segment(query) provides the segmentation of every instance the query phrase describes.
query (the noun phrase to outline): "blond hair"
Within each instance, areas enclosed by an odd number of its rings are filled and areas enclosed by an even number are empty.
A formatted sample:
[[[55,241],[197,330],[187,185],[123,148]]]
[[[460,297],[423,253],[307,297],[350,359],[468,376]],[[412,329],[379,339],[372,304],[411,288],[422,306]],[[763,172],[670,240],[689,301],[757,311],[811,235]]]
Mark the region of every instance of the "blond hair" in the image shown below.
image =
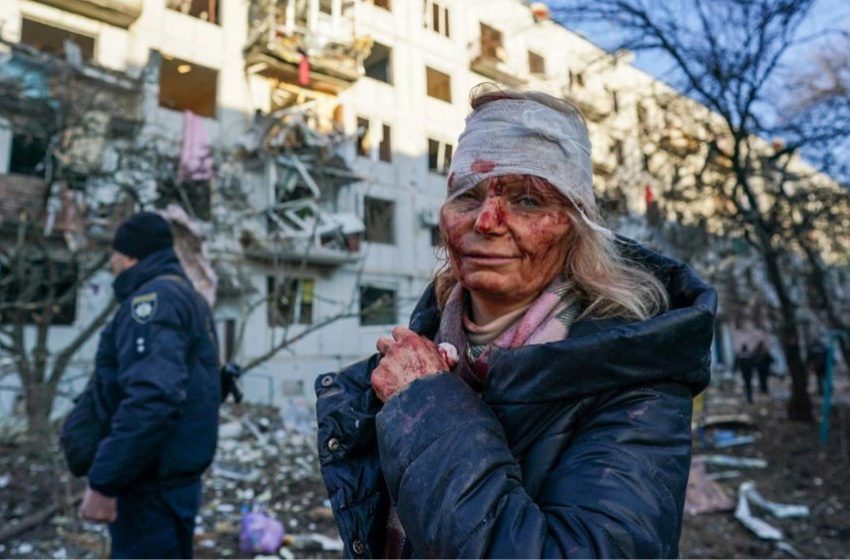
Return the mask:
[[[567,249],[563,274],[583,305],[582,317],[589,316],[598,318],[617,317],[640,320],[648,318],[667,309],[669,303],[666,289],[656,276],[636,262],[626,258],[619,251],[614,240],[595,230],[585,221],[572,202],[566,204],[572,226],[567,236]],[[584,127],[587,123],[578,107],[568,99],[557,98],[541,92],[519,92],[499,89],[493,84],[483,84],[473,89],[470,101],[473,111],[488,103],[502,99],[531,100],[570,116],[579,117]],[[442,265],[435,275],[435,288],[438,305],[443,308],[451,289],[458,282],[444,256]],[[580,209],[589,220],[598,224],[602,223],[596,203]],[[539,189],[554,188],[542,178],[529,176],[528,180],[532,186]]]

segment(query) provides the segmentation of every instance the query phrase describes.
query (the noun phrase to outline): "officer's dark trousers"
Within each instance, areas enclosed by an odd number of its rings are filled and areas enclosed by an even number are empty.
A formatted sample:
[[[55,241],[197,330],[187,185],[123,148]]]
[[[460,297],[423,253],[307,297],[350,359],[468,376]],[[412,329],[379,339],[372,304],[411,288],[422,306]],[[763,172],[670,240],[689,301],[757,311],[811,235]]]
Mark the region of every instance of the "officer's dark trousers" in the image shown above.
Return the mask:
[[[201,483],[197,482],[188,485],[167,489],[146,490],[119,496],[117,503],[117,520],[108,526],[112,540],[112,548],[111,557],[116,559],[137,558],[191,558],[193,554],[193,545],[194,521],[200,506],[201,496]]]

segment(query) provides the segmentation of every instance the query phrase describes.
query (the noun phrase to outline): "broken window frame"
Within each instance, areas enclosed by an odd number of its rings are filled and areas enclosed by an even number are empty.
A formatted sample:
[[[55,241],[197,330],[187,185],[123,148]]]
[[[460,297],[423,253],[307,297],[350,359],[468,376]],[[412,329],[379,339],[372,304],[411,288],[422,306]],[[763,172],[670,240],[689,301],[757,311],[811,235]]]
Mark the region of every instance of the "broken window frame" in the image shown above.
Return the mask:
[[[159,83],[158,105],[162,108],[182,112],[188,110],[199,116],[214,119],[218,118],[218,98],[219,90],[218,86],[219,70],[211,68],[172,56],[162,54]],[[166,96],[178,86],[172,84],[169,88],[164,88],[165,80],[174,79],[180,80],[172,76],[170,71],[166,74],[166,66],[173,69],[178,74],[183,76],[196,70],[203,74],[207,74],[207,77],[202,76],[198,80],[197,75],[193,76],[195,84],[202,83],[212,88],[212,92],[206,92],[208,97],[211,93],[212,99],[205,98],[201,104],[195,102],[199,94],[191,87],[181,86],[185,89],[193,90],[195,100],[187,99],[184,94],[174,95],[169,100]],[[181,72],[180,67],[189,66],[189,71]]]
[[[369,55],[363,62],[364,72],[365,76],[384,83],[393,85],[393,48],[376,41],[373,45]],[[370,71],[374,68],[379,68],[379,71]],[[379,54],[384,55],[379,58]],[[382,68],[377,67],[382,64]]]
[[[501,31],[483,22],[479,22],[480,36],[480,57],[505,62],[505,55],[503,43],[503,35]]]
[[[429,97],[443,101],[448,103],[452,103],[451,75],[426,65],[426,93]],[[434,81],[439,79],[439,82]]]
[[[316,282],[314,278],[303,276],[280,276],[268,275],[267,280],[268,312],[267,316],[269,326],[276,327],[286,327],[294,325],[313,325],[315,306],[315,288]]]
[[[61,58],[65,57],[64,42],[70,40],[79,48],[83,60],[89,62],[93,61],[98,44],[97,37],[74,30],[41,21],[26,16],[21,19],[20,36],[20,43],[33,47],[39,50]],[[47,28],[52,34],[65,35],[61,41],[44,43],[43,39],[49,37],[43,28],[39,31],[38,27]]]
[[[177,12],[202,21],[216,25],[220,25],[220,4],[219,0],[166,0],[166,9]],[[203,10],[204,4],[206,4],[207,10]],[[208,17],[201,17],[205,12]]]
[[[434,173],[441,175],[448,175],[453,155],[454,147],[451,143],[427,137],[428,147],[427,157],[428,165],[428,171]]]
[[[23,132],[17,133],[13,131],[10,138],[9,147],[8,165],[6,173],[13,174],[40,177],[44,178],[44,168],[49,152],[49,140],[36,135]],[[35,150],[41,154],[36,162],[35,157],[29,158],[23,157],[22,151],[27,151],[20,145],[23,143],[38,143]]]
[[[364,284],[359,287],[360,313],[359,321],[361,326],[378,326],[393,325],[397,323],[398,309],[398,290],[391,288],[387,288],[379,286]],[[386,298],[386,303],[381,301],[381,298]]]
[[[395,223],[396,201],[367,196],[363,197],[363,220],[365,228],[364,235],[364,241],[381,244],[394,245],[396,240]]]

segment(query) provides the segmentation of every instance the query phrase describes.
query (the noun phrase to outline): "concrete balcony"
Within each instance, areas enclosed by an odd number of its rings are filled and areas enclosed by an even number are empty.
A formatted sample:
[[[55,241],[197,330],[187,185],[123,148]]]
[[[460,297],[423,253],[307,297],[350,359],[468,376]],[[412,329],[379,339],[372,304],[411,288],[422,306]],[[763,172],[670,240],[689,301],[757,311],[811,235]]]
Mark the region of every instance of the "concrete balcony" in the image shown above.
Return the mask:
[[[127,28],[139,18],[143,8],[143,0],[36,0],[42,3],[62,10],[75,13],[119,27]]]
[[[483,54],[477,54],[472,59],[470,63],[470,70],[512,88],[517,88],[525,85],[528,81],[525,76],[509,67],[504,61],[497,57]]]

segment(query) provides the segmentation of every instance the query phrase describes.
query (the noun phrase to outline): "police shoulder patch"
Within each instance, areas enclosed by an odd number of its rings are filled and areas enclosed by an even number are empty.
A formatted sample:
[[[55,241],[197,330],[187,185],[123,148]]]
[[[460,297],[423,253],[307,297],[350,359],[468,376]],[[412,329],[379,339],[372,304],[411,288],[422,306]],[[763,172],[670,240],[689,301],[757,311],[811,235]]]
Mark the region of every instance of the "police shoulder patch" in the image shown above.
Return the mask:
[[[134,321],[142,324],[151,320],[156,313],[157,305],[157,292],[152,292],[146,294],[134,297],[131,302],[131,316]]]

